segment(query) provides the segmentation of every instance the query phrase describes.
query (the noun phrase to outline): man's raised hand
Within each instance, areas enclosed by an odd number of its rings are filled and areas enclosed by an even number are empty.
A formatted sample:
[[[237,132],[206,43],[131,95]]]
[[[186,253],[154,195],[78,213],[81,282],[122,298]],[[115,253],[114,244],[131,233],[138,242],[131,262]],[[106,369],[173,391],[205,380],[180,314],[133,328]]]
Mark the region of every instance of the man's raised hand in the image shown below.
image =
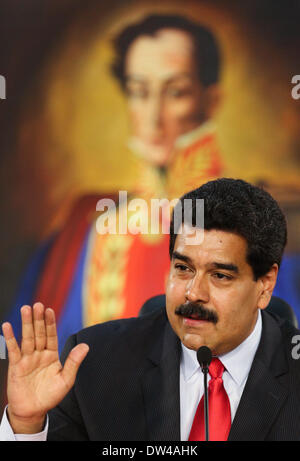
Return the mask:
[[[7,386],[8,408],[8,415],[12,429],[16,433],[36,433],[42,430],[46,414],[62,400],[74,384],[77,372],[89,349],[85,343],[79,344],[70,351],[63,368],[59,359],[57,334],[54,310],[45,307],[40,303],[35,303],[33,308],[25,305],[21,308],[22,328],[22,334],[21,347],[17,344],[11,324],[6,322],[1,326],[6,342],[9,362]]]

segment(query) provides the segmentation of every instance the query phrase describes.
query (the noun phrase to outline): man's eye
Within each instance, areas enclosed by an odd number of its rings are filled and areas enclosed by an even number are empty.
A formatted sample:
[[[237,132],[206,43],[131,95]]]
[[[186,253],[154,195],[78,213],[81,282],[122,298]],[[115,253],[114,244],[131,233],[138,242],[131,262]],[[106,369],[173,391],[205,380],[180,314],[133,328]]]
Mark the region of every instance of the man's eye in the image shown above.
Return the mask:
[[[188,267],[182,264],[175,264],[175,269],[179,270],[177,271],[185,272],[189,269]]]
[[[178,98],[183,97],[190,94],[191,92],[189,88],[170,88],[172,87],[168,88],[166,92],[167,96],[175,98]]]
[[[141,88],[137,87],[133,88],[127,87],[127,91],[128,97],[135,98],[147,98],[148,96],[148,92],[145,88]]]
[[[232,277],[228,275],[222,273],[216,272],[218,273],[214,273],[213,275],[216,279],[221,280],[232,280]]]

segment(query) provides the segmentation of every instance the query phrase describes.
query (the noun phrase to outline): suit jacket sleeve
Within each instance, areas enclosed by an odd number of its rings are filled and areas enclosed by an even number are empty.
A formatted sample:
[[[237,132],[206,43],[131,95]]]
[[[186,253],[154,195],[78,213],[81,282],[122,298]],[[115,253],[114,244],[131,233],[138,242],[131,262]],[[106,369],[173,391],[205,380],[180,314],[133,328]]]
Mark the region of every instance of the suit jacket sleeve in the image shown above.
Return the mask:
[[[73,387],[59,405],[49,412],[49,428],[47,440],[52,441],[87,441],[89,438],[84,425],[76,396],[75,384]],[[71,349],[76,346],[77,343],[75,334],[68,339],[61,355],[61,362],[64,363]]]

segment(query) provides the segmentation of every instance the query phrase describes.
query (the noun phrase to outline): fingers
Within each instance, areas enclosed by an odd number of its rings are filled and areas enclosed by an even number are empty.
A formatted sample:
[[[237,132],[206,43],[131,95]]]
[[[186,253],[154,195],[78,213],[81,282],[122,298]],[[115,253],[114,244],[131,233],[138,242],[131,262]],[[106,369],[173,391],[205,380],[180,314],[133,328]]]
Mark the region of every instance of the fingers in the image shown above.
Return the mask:
[[[20,309],[22,321],[22,337],[21,348],[22,354],[27,355],[32,354],[36,350],[44,350],[46,343],[46,330],[44,320],[44,306],[40,303],[35,303],[32,310],[30,306],[24,306]]]
[[[45,309],[42,303],[35,303],[32,310],[29,306],[23,306],[24,311],[22,315],[23,328],[22,352],[29,354],[36,350],[41,351],[46,348],[53,351],[57,351],[58,349],[57,328],[56,330],[55,312],[49,308]],[[23,346],[24,341],[24,348]]]
[[[22,322],[22,328],[21,353],[23,355],[31,355],[35,350],[40,351],[44,350],[46,348],[53,351],[58,351],[58,343],[55,316],[55,312],[51,309],[45,309],[42,303],[35,303],[32,308],[25,304],[20,310]],[[11,331],[7,325],[6,330],[9,337],[11,345],[14,338],[16,345],[17,343],[14,337],[11,326],[10,325]]]
[[[6,343],[8,354],[9,361],[12,365],[13,364],[17,363],[21,358],[21,352],[14,335],[13,329],[10,323],[6,322],[2,324],[2,330]]]
[[[47,336],[46,344],[46,348],[53,351],[58,350],[58,345],[57,330],[56,326],[55,313],[52,309],[48,308],[45,312],[46,332],[46,338]]]
[[[73,386],[76,376],[79,367],[86,356],[89,350],[89,346],[85,343],[81,343],[74,347],[70,352],[65,362],[64,367],[61,374],[69,390]]]
[[[39,351],[44,350],[46,346],[47,341],[46,336],[45,315],[44,308],[43,304],[39,303],[35,303],[33,307],[33,321],[34,329],[35,345],[35,349]]]
[[[30,306],[24,305],[20,310],[22,322],[22,333],[21,350],[22,354],[30,354],[34,351],[35,347],[34,329],[33,325],[32,316],[32,311]]]

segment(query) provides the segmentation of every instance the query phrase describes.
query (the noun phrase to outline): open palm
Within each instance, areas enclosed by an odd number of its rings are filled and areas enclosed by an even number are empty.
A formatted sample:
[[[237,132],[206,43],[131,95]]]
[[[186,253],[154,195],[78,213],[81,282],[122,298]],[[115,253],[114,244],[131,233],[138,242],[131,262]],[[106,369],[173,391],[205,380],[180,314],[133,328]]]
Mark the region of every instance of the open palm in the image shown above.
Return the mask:
[[[22,334],[21,347],[17,344],[11,324],[7,322],[1,325],[6,342],[9,361],[7,393],[8,401],[8,412],[12,427],[23,421],[29,422],[43,420],[47,412],[58,404],[65,396],[74,384],[78,368],[88,352],[88,345],[80,344],[71,349],[63,368],[59,359],[57,334],[55,318],[55,312],[51,309],[45,309],[41,303],[36,303],[33,307],[25,306],[21,307],[22,327]]]

